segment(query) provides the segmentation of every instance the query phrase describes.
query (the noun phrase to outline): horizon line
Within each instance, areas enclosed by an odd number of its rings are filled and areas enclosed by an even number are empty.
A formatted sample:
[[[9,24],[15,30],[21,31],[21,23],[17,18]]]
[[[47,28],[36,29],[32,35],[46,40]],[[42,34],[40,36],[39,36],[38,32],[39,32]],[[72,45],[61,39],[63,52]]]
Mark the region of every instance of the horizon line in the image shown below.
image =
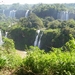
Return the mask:
[[[66,3],[41,3],[43,2],[35,3],[23,3],[15,2],[13,3],[0,3],[0,5],[7,5],[18,4],[23,4],[21,5],[26,4],[34,5],[37,4],[75,4],[74,2]]]

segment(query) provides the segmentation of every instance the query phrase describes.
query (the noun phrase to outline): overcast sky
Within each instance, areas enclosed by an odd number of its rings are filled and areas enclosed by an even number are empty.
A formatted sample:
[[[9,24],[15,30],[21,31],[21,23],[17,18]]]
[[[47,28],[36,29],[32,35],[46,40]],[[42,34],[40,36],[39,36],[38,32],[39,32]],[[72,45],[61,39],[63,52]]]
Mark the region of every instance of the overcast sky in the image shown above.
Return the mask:
[[[24,3],[31,4],[44,3],[49,3],[47,4],[52,3],[75,3],[75,0],[0,0],[0,4],[11,4],[15,3],[26,4]]]

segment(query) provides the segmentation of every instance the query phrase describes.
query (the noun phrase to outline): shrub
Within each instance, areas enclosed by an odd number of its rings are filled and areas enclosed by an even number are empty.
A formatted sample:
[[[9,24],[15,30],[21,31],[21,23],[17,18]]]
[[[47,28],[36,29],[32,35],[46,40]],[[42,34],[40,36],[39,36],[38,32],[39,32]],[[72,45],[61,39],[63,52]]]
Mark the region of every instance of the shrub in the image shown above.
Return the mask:
[[[22,74],[23,75],[75,75],[75,51],[74,50],[71,52],[68,51],[64,52],[63,53],[60,49],[62,48],[57,49],[59,48],[55,48],[55,50],[53,51],[48,52],[50,53],[45,53],[44,51],[39,49],[40,48],[35,47],[31,47],[30,50],[29,50],[26,58],[24,58],[23,62],[17,72],[18,75]]]

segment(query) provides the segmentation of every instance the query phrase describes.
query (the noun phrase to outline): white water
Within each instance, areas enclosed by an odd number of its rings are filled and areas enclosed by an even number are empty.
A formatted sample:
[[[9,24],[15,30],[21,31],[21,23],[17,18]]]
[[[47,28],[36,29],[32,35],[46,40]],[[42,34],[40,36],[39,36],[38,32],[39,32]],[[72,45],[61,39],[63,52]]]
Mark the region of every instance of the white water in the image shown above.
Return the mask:
[[[5,32],[5,37],[7,37],[8,32]]]
[[[4,13],[5,9],[4,11],[3,9],[3,15]]]
[[[69,14],[67,10],[66,12],[66,20],[70,19],[69,18]]]
[[[9,12],[9,17],[11,17],[12,11]]]
[[[14,18],[15,18],[15,16],[16,10],[11,10],[9,14],[9,17]]]
[[[38,43],[38,47],[40,48],[41,43],[41,39],[43,35],[43,31],[40,35],[40,37]]]
[[[37,46],[38,45],[38,41],[40,30],[37,30],[37,34],[38,33],[36,37],[34,42],[34,46]]]
[[[59,13],[58,11],[57,18],[60,19],[62,21],[70,19],[69,18],[69,12],[67,11],[60,11]]]
[[[40,48],[41,43],[41,39],[43,35],[43,31],[41,34],[39,29],[38,31],[37,29],[37,33],[39,34],[37,34],[34,42],[34,46],[38,46]]]
[[[29,10],[27,10],[25,14],[25,17],[28,17],[28,14]]]
[[[0,45],[4,44],[3,43],[2,38],[1,29],[0,31]]]

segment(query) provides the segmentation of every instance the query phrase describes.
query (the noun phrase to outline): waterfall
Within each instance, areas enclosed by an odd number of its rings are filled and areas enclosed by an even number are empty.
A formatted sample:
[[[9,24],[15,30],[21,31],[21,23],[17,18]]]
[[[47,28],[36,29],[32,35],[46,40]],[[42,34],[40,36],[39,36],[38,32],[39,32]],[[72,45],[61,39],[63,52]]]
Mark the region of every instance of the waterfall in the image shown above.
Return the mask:
[[[61,20],[64,21],[65,19],[65,11],[61,11],[61,15],[59,16],[61,16]]]
[[[34,42],[34,46],[37,46],[38,45],[38,41],[40,30],[37,30],[37,34],[38,33],[36,37]]]
[[[38,42],[38,46],[40,49],[41,41],[41,37],[42,39],[43,31],[40,35],[40,37]]]
[[[66,20],[70,19],[69,18],[69,14],[67,10],[66,12]]]
[[[68,11],[60,11],[59,13],[58,11],[57,18],[61,20],[61,21],[65,21],[66,19],[66,22],[69,18],[69,14]]]
[[[38,46],[40,49],[41,40],[43,33],[43,31],[41,34],[40,30],[37,30],[38,35],[37,33],[34,43],[34,46]]]
[[[4,11],[3,9],[3,15],[4,13],[5,9]]]
[[[15,18],[15,16],[16,10],[11,10],[9,13],[9,17],[14,18]]]
[[[8,32],[5,32],[5,37],[7,37]]]
[[[9,12],[9,17],[11,17],[12,11]]]
[[[27,10],[25,14],[25,17],[29,16],[28,15],[29,10]]]
[[[1,29],[0,31],[0,45],[4,44],[3,43],[2,38]]]

